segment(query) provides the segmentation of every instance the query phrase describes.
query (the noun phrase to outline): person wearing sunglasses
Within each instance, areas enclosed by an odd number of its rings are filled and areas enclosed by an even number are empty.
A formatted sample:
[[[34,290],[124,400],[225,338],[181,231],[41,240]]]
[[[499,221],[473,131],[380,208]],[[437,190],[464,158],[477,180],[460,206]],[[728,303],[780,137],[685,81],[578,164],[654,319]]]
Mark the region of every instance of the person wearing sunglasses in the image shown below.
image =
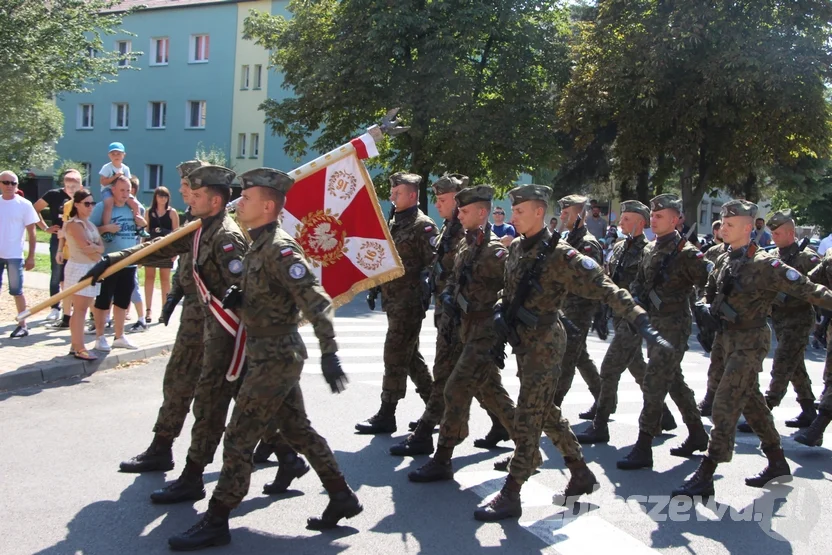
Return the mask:
[[[505,211],[499,207],[495,207],[492,213],[494,221],[492,228],[493,233],[499,238],[501,242],[506,248],[516,236],[516,230],[511,224],[505,223]]]
[[[40,219],[31,202],[18,195],[18,179],[16,174],[10,171],[5,171],[0,174],[0,191],[3,195],[0,199],[0,286],[2,286],[2,278],[4,271],[8,268],[8,282],[9,294],[14,297],[17,313],[26,310],[26,301],[23,291],[23,270],[33,270],[36,243],[35,226]],[[11,338],[25,338],[29,333],[25,320],[21,320],[11,334]],[[24,237],[28,238],[28,255],[24,262],[23,255]]]

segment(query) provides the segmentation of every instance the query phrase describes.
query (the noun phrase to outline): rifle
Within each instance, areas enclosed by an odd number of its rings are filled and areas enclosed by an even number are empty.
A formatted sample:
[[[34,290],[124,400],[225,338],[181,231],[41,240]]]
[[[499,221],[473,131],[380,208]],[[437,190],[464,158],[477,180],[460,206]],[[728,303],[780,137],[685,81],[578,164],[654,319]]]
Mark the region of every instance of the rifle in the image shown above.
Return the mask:
[[[661,265],[653,277],[653,281],[651,289],[648,295],[648,299],[658,311],[661,308],[662,302],[655,290],[658,287],[669,280],[668,268],[685,246],[696,229],[696,223],[689,229],[688,233],[680,238],[675,245],[674,249],[663,258]]]
[[[458,218],[458,208],[455,208],[451,219],[444,230],[436,254],[436,259],[431,269],[430,280],[430,289],[431,293],[437,293],[437,280],[441,278],[446,271],[442,264],[442,260],[447,253],[451,250],[451,244],[454,238],[462,227],[462,225]]]
[[[786,259],[783,261],[786,265],[790,266],[799,253],[803,251],[808,245],[810,241],[808,237],[804,237],[804,238],[798,246],[798,250],[796,251]],[[787,299],[787,294],[783,292],[779,292],[776,296],[773,302],[774,306],[783,306]]]
[[[724,300],[733,292],[735,278],[730,263],[724,265],[725,275],[715,299],[715,303],[711,305],[710,314],[714,316],[717,320],[717,325],[721,327],[721,318],[731,323],[737,323],[739,319],[739,314]],[[758,241],[752,241],[746,248],[745,258],[752,258],[759,247]]]
[[[475,260],[483,244],[487,244],[490,239],[490,229],[487,233],[482,226],[476,230],[477,235],[475,243],[470,255],[460,270],[460,274],[451,296],[450,303],[453,308],[452,313],[453,316],[446,329],[446,339],[450,344],[453,340],[453,331],[461,322],[461,315],[458,307],[467,313],[468,305],[467,300],[461,295],[461,291],[472,277],[472,271]]]
[[[537,256],[532,264],[521,277],[514,295],[505,313],[504,317],[510,331],[505,341],[498,340],[497,344],[491,349],[491,353],[498,368],[503,369],[506,356],[505,349],[506,340],[511,346],[515,350],[520,344],[520,338],[516,331],[516,325],[518,321],[531,328],[536,328],[538,317],[523,306],[528,297],[533,289],[542,293],[543,289],[539,281],[547,259],[554,252],[561,237],[555,230],[548,241],[543,241]],[[570,324],[575,329],[575,325],[561,316],[562,320],[566,326]]]
[[[567,243],[574,248],[578,249],[578,245],[576,243],[578,242],[577,233],[580,228],[583,218],[581,213],[576,218],[576,219],[570,232],[567,237]]]
[[[629,234],[626,239],[622,254],[618,261],[616,265],[615,271],[611,277],[613,282],[617,285],[619,284],[620,276],[620,270],[623,262],[626,258],[629,252],[630,248],[636,238],[631,234]]]
[[[378,286],[369,289],[367,296],[367,303],[371,311],[375,310],[377,297],[378,297],[382,289]],[[388,224],[393,218],[395,214],[396,209],[395,205],[391,203],[390,211],[389,211],[387,219]]]

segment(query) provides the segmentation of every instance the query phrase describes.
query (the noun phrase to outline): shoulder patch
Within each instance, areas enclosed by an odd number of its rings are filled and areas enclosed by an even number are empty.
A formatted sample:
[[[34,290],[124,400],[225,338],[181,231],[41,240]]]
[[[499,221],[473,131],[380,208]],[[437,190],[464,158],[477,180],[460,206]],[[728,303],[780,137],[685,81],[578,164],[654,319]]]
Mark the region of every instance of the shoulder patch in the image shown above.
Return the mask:
[[[593,259],[589,258],[584,258],[581,262],[582,266],[587,270],[593,270],[599,266],[597,264]]]
[[[814,263],[818,263],[820,260],[820,258],[816,256],[812,256],[810,259],[811,262]]]
[[[281,249],[280,253],[282,257],[287,257],[292,255],[293,249],[287,247],[282,249]]]
[[[234,250],[234,245],[231,243],[230,243],[223,245],[222,248],[224,252],[230,252]]]
[[[704,253],[700,252],[697,252],[695,257],[700,259],[704,257]]]
[[[237,259],[232,259],[228,264],[228,268],[231,273],[236,275],[241,273],[243,269],[243,264],[241,260]]]
[[[569,249],[565,255],[567,260],[571,260],[572,259],[578,254],[576,250],[574,249]]]
[[[300,263],[296,263],[289,267],[289,276],[296,280],[303,278],[307,272],[306,267]]]
[[[796,281],[799,279],[800,275],[797,271],[793,269],[789,269],[788,271],[787,269],[786,275],[787,279],[791,281]]]
[[[771,266],[775,268],[777,268],[781,266],[782,264],[782,262],[778,259],[776,259],[771,262]]]
[[[708,261],[706,267],[707,272],[710,273],[714,271],[715,266],[713,263],[713,262]]]
[[[500,249],[495,254],[497,258],[501,258],[505,255],[507,251]]]
[[[436,246],[436,244],[438,236],[434,236],[429,239],[429,242],[431,246]]]
[[[427,233],[432,232],[434,228],[434,226],[430,225],[428,225],[424,227],[424,231]]]
[[[583,249],[585,253],[586,252],[591,252],[592,250],[592,246],[590,245],[585,245]]]

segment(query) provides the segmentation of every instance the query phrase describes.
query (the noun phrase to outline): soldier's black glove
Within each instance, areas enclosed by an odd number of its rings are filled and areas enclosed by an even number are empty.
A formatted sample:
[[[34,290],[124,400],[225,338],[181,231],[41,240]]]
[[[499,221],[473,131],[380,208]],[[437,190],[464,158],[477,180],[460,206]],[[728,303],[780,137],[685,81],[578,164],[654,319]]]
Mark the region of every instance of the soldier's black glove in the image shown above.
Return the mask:
[[[709,306],[703,302],[696,302],[693,307],[693,314],[698,330],[697,338],[706,353],[710,353],[715,339],[715,335],[719,328],[719,322],[712,314]]]
[[[321,356],[321,364],[323,376],[331,388],[332,393],[340,393],[345,390],[348,380],[343,370],[337,354],[333,353],[328,353]]]
[[[493,325],[496,333],[501,344],[507,343],[514,348],[518,347],[521,342],[516,330],[509,324],[501,310],[495,306],[493,317]]]
[[[92,280],[92,284],[99,282],[102,274],[109,268],[112,263],[108,255],[104,255],[88,272],[81,277],[80,282],[90,277]]]
[[[451,320],[455,320],[458,318],[459,314],[454,302],[452,293],[448,291],[444,291],[439,297],[442,307],[443,313],[448,315]]]
[[[639,335],[644,338],[649,345],[654,345],[668,350],[672,350],[673,346],[657,332],[657,331],[651,324],[649,318],[646,314],[640,314],[635,320],[634,324]]]
[[[167,295],[166,301],[163,306],[161,312],[160,321],[166,326],[168,325],[170,317],[178,304],[182,297],[181,295],[177,295],[172,292]]]
[[[227,290],[222,301],[222,307],[225,309],[237,309],[241,307],[243,303],[243,292],[237,285],[232,285]]]
[[[376,307],[376,300],[378,293],[377,288],[371,288],[368,292],[366,299],[368,306],[372,312]]]

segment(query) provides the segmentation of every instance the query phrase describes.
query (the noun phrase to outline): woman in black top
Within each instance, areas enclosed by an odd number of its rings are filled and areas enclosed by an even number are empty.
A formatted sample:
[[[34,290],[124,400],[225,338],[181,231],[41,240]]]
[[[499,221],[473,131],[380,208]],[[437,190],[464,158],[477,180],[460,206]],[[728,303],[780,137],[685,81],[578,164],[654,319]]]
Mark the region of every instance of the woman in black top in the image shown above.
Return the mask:
[[[151,205],[147,213],[148,230],[152,239],[168,235],[179,227],[179,217],[177,212],[170,207],[170,194],[168,189],[162,185],[155,189]],[[162,297],[164,301],[171,288],[171,270],[173,266],[173,258],[168,261],[145,266],[145,291],[146,313],[145,320],[149,324],[151,320],[153,292],[157,267],[159,271]]]

